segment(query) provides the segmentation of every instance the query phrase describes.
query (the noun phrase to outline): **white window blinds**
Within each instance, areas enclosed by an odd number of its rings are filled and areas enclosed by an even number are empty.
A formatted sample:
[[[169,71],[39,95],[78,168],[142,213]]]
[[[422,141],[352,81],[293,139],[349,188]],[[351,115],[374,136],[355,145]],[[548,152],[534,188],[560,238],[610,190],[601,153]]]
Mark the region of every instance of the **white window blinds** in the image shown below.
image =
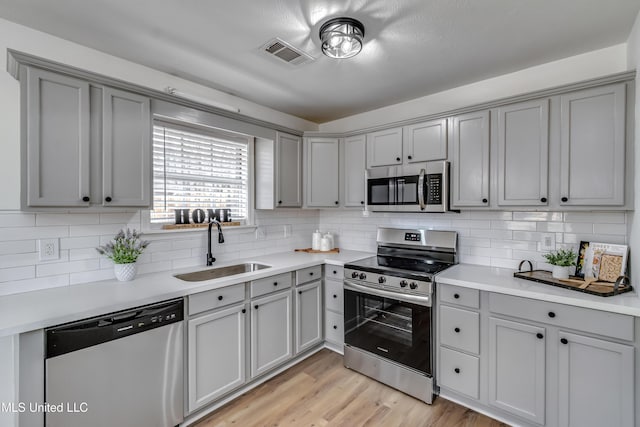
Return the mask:
[[[205,209],[230,208],[232,221],[246,221],[248,214],[249,180],[248,163],[248,153],[249,137],[224,132],[214,129],[185,126],[155,120],[154,125],[153,160],[153,190],[154,206],[150,218],[152,223],[171,222],[175,221],[175,209]]]

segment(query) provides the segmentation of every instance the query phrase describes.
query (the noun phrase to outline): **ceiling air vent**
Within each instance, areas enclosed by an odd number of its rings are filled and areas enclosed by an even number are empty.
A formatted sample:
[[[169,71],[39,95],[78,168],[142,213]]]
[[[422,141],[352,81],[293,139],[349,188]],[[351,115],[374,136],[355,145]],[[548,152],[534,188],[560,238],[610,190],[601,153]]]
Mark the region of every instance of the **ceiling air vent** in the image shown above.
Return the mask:
[[[307,54],[295,48],[288,43],[278,38],[275,38],[263,45],[262,50],[267,54],[272,55],[289,64],[298,66],[308,62],[313,61],[314,58]]]

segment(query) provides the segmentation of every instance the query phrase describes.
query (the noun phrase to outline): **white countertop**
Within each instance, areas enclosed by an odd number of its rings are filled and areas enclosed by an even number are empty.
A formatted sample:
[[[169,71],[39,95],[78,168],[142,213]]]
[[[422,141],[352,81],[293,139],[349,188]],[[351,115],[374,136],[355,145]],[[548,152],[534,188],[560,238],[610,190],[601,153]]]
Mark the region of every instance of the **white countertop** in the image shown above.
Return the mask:
[[[217,264],[211,267],[200,267],[141,275],[131,282],[119,282],[115,280],[103,281],[30,292],[0,297],[0,337],[26,332],[147,304],[158,302],[265,277],[293,270],[324,264],[340,265],[374,255],[370,253],[344,250],[337,254],[311,254],[299,252],[286,252]],[[199,270],[237,264],[243,262],[257,262],[270,265],[270,268],[201,282],[187,282],[177,279],[173,275]]]
[[[444,271],[437,276],[436,282],[487,291],[571,305],[640,317],[640,298],[635,290],[619,295],[608,297],[602,297],[513,277],[514,270],[501,268],[464,264],[459,264]]]

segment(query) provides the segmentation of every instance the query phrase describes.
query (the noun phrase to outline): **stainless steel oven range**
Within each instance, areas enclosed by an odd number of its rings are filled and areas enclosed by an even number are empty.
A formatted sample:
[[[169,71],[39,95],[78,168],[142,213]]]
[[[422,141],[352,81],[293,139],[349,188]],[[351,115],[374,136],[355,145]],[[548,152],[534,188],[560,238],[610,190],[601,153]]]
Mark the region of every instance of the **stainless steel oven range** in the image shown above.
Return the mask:
[[[439,230],[379,228],[377,232],[377,256],[346,264],[344,271],[344,316],[345,328],[344,363],[346,367],[362,373],[428,403],[432,403],[434,390],[433,373],[433,326],[432,303],[434,295],[434,275],[457,262],[457,232]]]

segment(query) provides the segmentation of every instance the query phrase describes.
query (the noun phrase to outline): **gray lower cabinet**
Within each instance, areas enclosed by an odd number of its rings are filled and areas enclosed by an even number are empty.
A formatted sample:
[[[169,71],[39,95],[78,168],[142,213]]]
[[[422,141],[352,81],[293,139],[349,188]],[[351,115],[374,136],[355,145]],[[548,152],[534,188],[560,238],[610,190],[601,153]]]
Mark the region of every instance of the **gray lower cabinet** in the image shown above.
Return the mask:
[[[546,346],[546,328],[525,323],[489,317],[489,404],[520,417],[527,419],[541,425],[545,424]]]
[[[342,266],[325,265],[324,272],[324,300],[325,304],[324,321],[325,338],[330,348],[342,353],[344,344],[344,302],[343,279],[344,271]]]
[[[288,360],[293,356],[292,335],[292,298],[290,290],[251,300],[251,376],[255,377]]]
[[[245,383],[246,377],[245,369],[246,305],[240,304],[229,308],[223,309],[188,320],[188,407],[190,413]]]
[[[323,326],[322,283],[321,279],[298,287],[294,290],[296,298],[295,310],[296,314],[295,328],[296,332],[296,354],[304,351],[322,342],[323,338]]]
[[[27,75],[22,77],[23,109],[22,113],[26,127],[23,137],[26,141],[26,205],[35,207],[44,206],[61,206],[65,207],[88,206],[90,202],[90,85],[85,81],[34,68],[28,67],[21,71]]]
[[[634,426],[634,382],[635,378],[634,363],[634,350],[632,346],[562,331],[559,334],[559,348],[558,352],[559,368],[558,388],[559,427],[592,427],[611,426],[630,427]]]

